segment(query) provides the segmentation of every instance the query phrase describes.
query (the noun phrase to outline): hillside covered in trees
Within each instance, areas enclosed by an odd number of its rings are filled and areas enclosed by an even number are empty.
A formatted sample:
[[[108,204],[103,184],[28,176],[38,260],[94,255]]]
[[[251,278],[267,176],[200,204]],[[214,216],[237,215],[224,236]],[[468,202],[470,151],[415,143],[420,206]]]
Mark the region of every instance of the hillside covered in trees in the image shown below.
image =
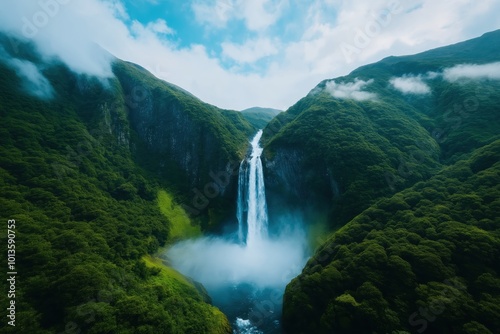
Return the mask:
[[[423,333],[496,333],[500,327],[500,269],[498,260],[500,247],[500,187],[500,107],[500,30],[472,40],[411,56],[387,58],[377,63],[361,67],[345,77],[323,81],[310,94],[277,118],[266,128],[268,177],[275,193],[286,192],[289,203],[315,207],[324,212],[326,223],[335,231],[319,248],[299,276],[287,286],[284,303],[284,322],[287,333]],[[297,174],[284,172],[276,167],[284,163]]]
[[[0,135],[0,204],[2,221],[16,220],[17,320],[15,328],[1,321],[1,333],[194,333],[231,333],[231,328],[225,316],[212,303],[204,288],[149,255],[176,239],[218,228],[222,216],[229,214],[224,204],[233,199],[237,178],[229,177],[220,195],[208,205],[196,207],[197,213],[191,218],[181,205],[192,206],[193,188],[202,188],[210,179],[210,170],[224,172],[231,161],[239,161],[246,150],[248,136],[254,129],[237,111],[222,110],[206,104],[179,88],[159,80],[135,65],[118,60],[114,61],[115,78],[103,79],[75,74],[60,63],[47,63],[37,55],[32,45],[19,43],[16,50],[3,35],[0,68]],[[7,291],[7,280],[2,280],[2,291]],[[8,300],[2,299],[1,306],[5,311]],[[2,243],[7,245],[7,237],[2,232]],[[6,257],[2,257],[2,267],[7,267]]]

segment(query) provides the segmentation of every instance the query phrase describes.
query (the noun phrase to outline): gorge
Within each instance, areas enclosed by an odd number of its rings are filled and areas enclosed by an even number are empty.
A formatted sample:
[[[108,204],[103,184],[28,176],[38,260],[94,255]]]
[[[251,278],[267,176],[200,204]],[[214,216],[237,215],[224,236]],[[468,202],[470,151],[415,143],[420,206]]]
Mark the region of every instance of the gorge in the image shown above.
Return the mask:
[[[205,286],[215,306],[219,307],[229,318],[233,326],[235,334],[281,333],[281,317],[282,299],[285,286],[290,278],[296,276],[305,263],[308,255],[308,247],[303,223],[289,216],[279,224],[272,224],[273,235],[269,234],[268,220],[260,142],[263,130],[259,130],[251,141],[251,148],[240,164],[238,183],[237,212],[237,231],[231,235],[182,241],[168,250],[166,256],[172,266],[188,277],[200,282]]]

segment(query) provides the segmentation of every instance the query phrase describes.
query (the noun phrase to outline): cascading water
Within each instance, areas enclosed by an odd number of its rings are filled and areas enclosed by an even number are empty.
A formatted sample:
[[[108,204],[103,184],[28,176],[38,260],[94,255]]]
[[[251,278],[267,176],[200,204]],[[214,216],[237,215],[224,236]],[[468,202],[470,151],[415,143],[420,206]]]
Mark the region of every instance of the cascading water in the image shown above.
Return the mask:
[[[237,200],[238,242],[234,243],[234,235],[208,236],[192,240],[181,241],[169,249],[168,258],[174,268],[204,285],[212,298],[213,303],[223,311],[231,322],[235,334],[272,334],[281,333],[280,322],[283,292],[287,283],[300,272],[306,261],[306,238],[300,223],[294,215],[285,212],[273,223],[274,233],[268,232],[268,216],[261,154],[263,150],[259,143],[263,130],[259,130],[251,142],[251,151],[241,163],[239,171]]]
[[[250,156],[244,159],[240,164],[238,190],[237,214],[238,224],[238,236],[240,243],[245,243],[247,247],[251,247],[259,243],[262,239],[267,237],[268,231],[268,221],[263,170],[261,159],[262,149],[259,144],[263,131],[259,130],[251,142],[252,149]]]

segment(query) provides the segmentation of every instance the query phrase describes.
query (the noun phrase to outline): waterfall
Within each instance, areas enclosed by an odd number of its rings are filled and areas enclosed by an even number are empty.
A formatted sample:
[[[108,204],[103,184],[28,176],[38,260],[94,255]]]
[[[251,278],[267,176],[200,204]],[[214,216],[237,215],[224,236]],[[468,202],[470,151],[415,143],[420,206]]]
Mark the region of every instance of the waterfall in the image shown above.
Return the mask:
[[[261,240],[267,237],[267,229],[268,223],[267,208],[265,194],[265,189],[261,156],[263,150],[260,146],[259,142],[263,133],[260,129],[250,143],[252,147],[250,156],[245,158],[240,164],[238,186],[237,218],[238,220],[238,236],[240,243],[246,243],[247,246],[251,246],[257,243]]]
[[[248,334],[281,333],[280,323],[283,294],[287,282],[300,273],[307,260],[307,239],[301,223],[296,216],[284,212],[282,216],[278,216],[273,223],[279,232],[270,237],[268,230],[268,219],[263,172],[263,166],[261,160],[262,148],[259,144],[262,134],[260,129],[251,141],[251,147],[239,167],[237,202],[238,235],[239,243],[234,242],[234,234],[217,237],[210,236],[181,241],[168,250],[168,257],[173,267],[185,275],[204,284],[214,303],[225,313],[233,326],[234,334]]]

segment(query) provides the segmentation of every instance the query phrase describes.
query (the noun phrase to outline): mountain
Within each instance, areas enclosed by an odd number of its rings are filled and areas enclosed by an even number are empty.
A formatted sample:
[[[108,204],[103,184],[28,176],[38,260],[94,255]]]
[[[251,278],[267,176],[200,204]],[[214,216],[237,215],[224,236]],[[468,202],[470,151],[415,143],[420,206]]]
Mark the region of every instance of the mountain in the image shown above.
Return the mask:
[[[289,205],[302,206],[304,211],[313,206],[317,218],[325,221],[333,232],[318,248],[301,273],[286,288],[282,320],[287,333],[495,333],[500,327],[500,267],[497,261],[500,243],[500,177],[500,31],[494,31],[475,39],[411,56],[393,57],[359,68],[346,76],[322,82],[290,109],[276,117],[265,129],[265,149],[266,183],[274,200],[270,200],[270,210],[278,211]]]
[[[270,108],[252,107],[254,108],[249,108],[241,111],[244,118],[257,129],[262,129],[276,116],[283,111],[279,110]]]
[[[0,131],[2,138],[0,149],[0,204],[2,222],[15,221],[15,266],[17,274],[15,297],[16,317],[14,327],[1,323],[1,333],[48,333],[69,331],[91,333],[231,333],[231,328],[224,314],[210,304],[210,299],[201,285],[183,276],[153,256],[160,248],[180,238],[218,229],[233,207],[237,179],[234,172],[247,149],[249,135],[255,130],[238,112],[218,109],[201,101],[178,87],[157,79],[139,66],[116,59],[113,63],[113,78],[100,78],[76,74],[61,63],[40,57],[31,44],[21,42],[11,43],[6,35],[0,38]],[[7,281],[3,279],[2,290],[9,291]],[[8,267],[5,256],[1,265]],[[1,303],[7,309],[7,299]]]
[[[270,199],[270,215],[282,207],[301,206],[306,210],[322,211],[331,228],[339,228],[381,198],[392,194],[430,177],[442,168],[474,150],[499,138],[498,96],[499,80],[455,80],[445,77],[459,71],[462,63],[485,64],[499,60],[499,30],[473,40],[411,56],[387,58],[377,63],[361,67],[347,76],[323,81],[306,96],[285,112],[279,114],[264,130],[265,152],[266,184]],[[424,91],[402,93],[393,83],[401,89],[420,88]]]

